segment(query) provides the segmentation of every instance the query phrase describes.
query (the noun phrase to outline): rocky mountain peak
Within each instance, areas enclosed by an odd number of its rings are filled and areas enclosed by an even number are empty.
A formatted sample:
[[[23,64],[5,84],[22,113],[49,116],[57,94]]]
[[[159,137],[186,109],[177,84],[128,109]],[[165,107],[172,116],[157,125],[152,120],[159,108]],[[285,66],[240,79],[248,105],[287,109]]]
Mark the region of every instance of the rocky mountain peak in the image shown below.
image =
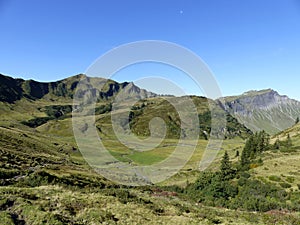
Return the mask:
[[[251,111],[259,109],[270,109],[279,105],[298,103],[297,101],[290,99],[285,95],[281,95],[276,91],[272,89],[265,89],[267,90],[253,91],[253,90],[243,93],[242,95],[233,97],[225,98],[226,104],[227,106],[235,112],[242,111]]]
[[[285,129],[291,126],[294,122],[296,117],[300,115],[300,102],[292,99],[285,95],[281,95],[276,91],[272,89],[264,89],[266,90],[254,91],[249,91],[237,96],[226,97],[224,98],[225,102],[226,110],[237,118],[240,122],[244,124],[253,131],[266,130],[268,133],[273,134]]]
[[[126,97],[133,97],[137,99],[140,99],[157,96],[157,94],[147,91],[136,86],[133,82],[129,82],[119,83],[115,81],[102,78],[98,77],[89,77],[84,74],[80,74],[73,76],[54,82],[40,82],[32,80],[15,79],[11,77],[0,74],[0,101],[11,103],[21,99],[21,98],[25,98],[33,100],[48,97],[53,98],[68,98],[69,100],[72,98],[78,84],[82,80],[86,80],[87,84],[93,91],[95,97],[99,95],[100,99],[105,99],[112,98],[120,93]]]
[[[124,87],[122,93],[125,96],[131,98],[142,99],[144,98],[155,97],[158,95],[156,94],[148,91],[144,89],[142,89],[137,86],[132,82],[126,82],[125,84],[124,82]]]

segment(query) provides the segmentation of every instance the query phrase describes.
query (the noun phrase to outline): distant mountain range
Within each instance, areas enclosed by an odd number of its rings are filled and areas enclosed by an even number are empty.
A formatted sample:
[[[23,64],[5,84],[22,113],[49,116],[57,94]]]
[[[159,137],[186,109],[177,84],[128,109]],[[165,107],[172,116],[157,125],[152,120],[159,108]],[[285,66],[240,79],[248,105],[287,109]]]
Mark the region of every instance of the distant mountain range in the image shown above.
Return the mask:
[[[300,116],[300,102],[278,94],[277,92],[271,89],[257,91],[250,91],[238,96],[229,96],[223,98],[225,105],[220,104],[220,100],[213,100],[195,96],[194,95],[193,100],[197,106],[199,113],[199,117],[204,137],[210,130],[209,123],[211,119],[208,112],[208,101],[221,110],[225,111],[227,115],[227,127],[225,136],[229,137],[234,136],[247,136],[249,129],[254,132],[260,130],[264,130],[270,134],[275,134],[293,125],[297,117]],[[130,82],[119,83],[115,81],[101,78],[91,78],[81,74],[58,81],[54,82],[41,82],[30,80],[16,79],[0,74],[0,102],[11,104],[15,103],[22,99],[30,101],[35,101],[41,99],[52,104],[59,99],[71,105],[73,96],[80,79],[88,79],[95,89],[94,94],[108,104],[116,95],[122,91],[122,95],[134,97],[137,99],[151,98],[152,99],[158,99],[159,95],[137,87],[134,83]],[[139,133],[148,135],[147,129],[139,130],[136,122],[146,118],[143,112],[147,112],[150,115],[159,115],[158,108],[165,104],[160,101],[152,100],[151,104],[144,104],[142,109],[135,109],[136,113],[136,117],[132,119],[132,127]],[[167,115],[166,119],[176,134],[177,133],[179,124],[176,118],[172,118]],[[95,87],[100,84],[105,84],[100,90]],[[49,121],[43,119],[43,123]],[[64,109],[69,108],[64,105]],[[62,111],[57,114],[63,114]]]
[[[238,121],[253,131],[264,130],[270,134],[274,134],[279,132],[290,127],[295,124],[296,118],[300,116],[300,102],[292,99],[284,95],[280,95],[275,91],[271,89],[265,89],[267,90],[255,91],[248,91],[241,95],[237,96],[232,96],[224,98],[227,111],[233,116],[238,119]]]
[[[94,86],[98,86],[103,83],[104,85],[100,90],[96,90],[99,98],[104,99],[108,99],[113,96],[118,92],[122,90],[125,95],[134,95],[140,98],[153,97],[157,96],[155,93],[149,92],[136,86],[131,82],[118,83],[112,80],[108,80],[101,78],[91,78],[81,74],[64,79],[59,81],[53,82],[39,82],[32,80],[15,79],[4,75],[0,74],[0,101],[5,102],[12,103],[23,98],[31,99],[32,100],[44,98],[59,97],[68,98],[72,98],[75,90],[80,80],[83,78],[87,79],[91,84],[97,84]]]

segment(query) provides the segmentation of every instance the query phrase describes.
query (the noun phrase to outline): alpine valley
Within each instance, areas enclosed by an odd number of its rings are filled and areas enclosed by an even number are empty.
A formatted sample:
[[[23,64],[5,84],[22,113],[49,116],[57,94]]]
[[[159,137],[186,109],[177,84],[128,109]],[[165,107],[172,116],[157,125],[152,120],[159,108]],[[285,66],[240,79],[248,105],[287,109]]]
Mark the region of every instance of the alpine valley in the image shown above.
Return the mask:
[[[132,82],[117,83],[116,81],[90,77],[80,74],[55,82],[40,82],[32,80],[17,79],[0,74],[0,224],[300,224],[300,173],[299,169],[300,157],[300,103],[271,89],[256,91],[249,91],[237,96],[230,96],[215,100],[199,96],[188,96],[177,97],[170,95],[164,96],[139,88]],[[72,123],[73,99],[80,81],[85,79],[89,82],[92,95],[97,98],[95,106],[95,124],[99,137],[113,157],[129,165],[149,165],[163,161],[175,150],[182,132],[180,117],[169,100],[180,102],[189,97],[196,106],[200,132],[195,152],[184,167],[175,175],[161,183],[142,186],[125,186],[106,179],[91,168],[83,158],[74,138]],[[145,139],[151,135],[149,124],[152,119],[159,116],[166,123],[166,136],[157,147],[149,151],[136,151],[127,147],[120,142],[114,133],[111,121],[111,114],[121,115],[129,107],[129,129],[141,139]],[[221,149],[212,163],[206,171],[198,171],[199,163],[210,138],[224,138]],[[212,108],[218,123],[218,116],[225,115],[226,127],[212,133]],[[126,102],[117,109],[113,109],[114,102],[120,93],[124,99],[131,98],[137,99],[133,106]],[[183,145],[181,154],[185,154]]]

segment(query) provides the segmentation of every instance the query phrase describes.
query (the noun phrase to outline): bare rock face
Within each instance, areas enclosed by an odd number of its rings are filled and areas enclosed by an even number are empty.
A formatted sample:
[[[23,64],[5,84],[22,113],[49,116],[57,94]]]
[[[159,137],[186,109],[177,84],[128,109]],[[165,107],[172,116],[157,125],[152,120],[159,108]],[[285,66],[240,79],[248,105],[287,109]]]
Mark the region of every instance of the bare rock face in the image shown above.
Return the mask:
[[[132,82],[128,83],[125,84],[123,90],[119,93],[125,96],[124,97],[135,99],[142,99],[146,98],[155,97],[157,96],[157,94],[147,91],[144,89],[142,89],[137,86]]]
[[[226,97],[224,98],[227,111],[245,125],[253,131],[265,130],[270,134],[274,134],[287,128],[293,125],[297,117],[300,116],[300,102],[292,99],[284,95],[280,95],[275,91],[271,89],[266,90],[245,92],[244,94],[237,96]]]

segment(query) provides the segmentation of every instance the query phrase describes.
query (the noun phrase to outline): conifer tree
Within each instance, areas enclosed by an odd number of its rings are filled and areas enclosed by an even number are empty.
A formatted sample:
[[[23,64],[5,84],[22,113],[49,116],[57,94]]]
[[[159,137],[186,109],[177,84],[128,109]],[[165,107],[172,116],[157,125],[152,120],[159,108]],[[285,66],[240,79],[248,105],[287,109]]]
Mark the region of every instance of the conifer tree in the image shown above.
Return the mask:
[[[221,178],[224,180],[228,180],[233,178],[235,174],[235,170],[234,170],[230,161],[229,156],[226,150],[225,152],[222,159],[220,169],[221,174]]]
[[[259,133],[257,137],[258,138],[257,143],[257,150],[258,152],[262,152],[268,149],[269,145],[269,138],[265,131],[264,130],[260,132]]]
[[[274,149],[279,150],[280,148],[280,143],[279,139],[277,139],[274,144],[273,147]]]
[[[240,161],[241,168],[246,170],[250,168],[249,167],[251,159],[254,159],[257,155],[258,154],[268,149],[269,147],[269,138],[268,134],[264,131],[259,131],[261,132],[257,132],[249,137],[250,138],[246,141],[245,146],[242,152],[241,157],[241,163]]]
[[[237,149],[235,157],[239,157],[240,155],[240,153]]]
[[[241,155],[241,169],[243,170],[247,170],[249,167],[250,160],[249,157],[250,159],[249,150],[246,148],[244,148]]]
[[[288,134],[286,142],[287,149],[288,148],[292,147],[292,141],[289,134]]]

